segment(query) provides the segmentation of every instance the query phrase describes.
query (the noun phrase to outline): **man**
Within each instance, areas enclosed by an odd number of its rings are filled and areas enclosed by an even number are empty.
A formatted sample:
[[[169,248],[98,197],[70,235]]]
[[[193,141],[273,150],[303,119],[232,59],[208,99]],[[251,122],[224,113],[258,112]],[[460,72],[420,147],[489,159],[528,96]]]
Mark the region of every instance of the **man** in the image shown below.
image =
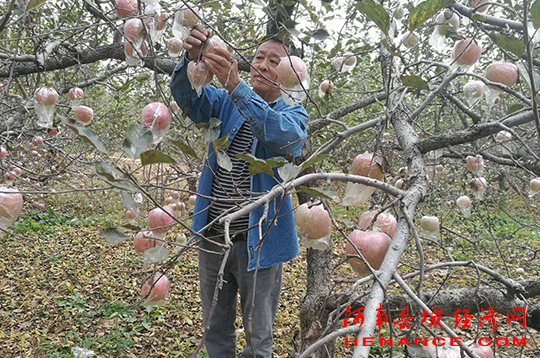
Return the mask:
[[[253,60],[250,75],[251,89],[239,76],[237,63],[226,49],[216,48],[201,58],[224,88],[205,87],[199,98],[187,79],[187,63],[199,58],[201,46],[210,34],[200,26],[193,29],[185,42],[186,56],[175,68],[171,82],[171,92],[182,111],[195,123],[208,123],[212,117],[220,120],[220,138],[228,135],[230,144],[227,151],[234,168],[229,172],[216,164],[216,155],[210,143],[208,157],[202,172],[194,212],[192,229],[217,242],[224,243],[223,225],[219,223],[219,216],[226,210],[235,211],[253,195],[267,192],[281,180],[274,169],[274,178],[265,172],[249,177],[249,164],[237,158],[234,154],[250,154],[264,160],[274,157],[290,155],[299,156],[307,134],[307,112],[299,105],[289,106],[285,104],[276,85],[278,64],[287,54],[282,43],[275,40],[269,40],[260,45]],[[261,207],[229,225],[233,243],[225,268],[223,288],[219,292],[218,303],[210,321],[209,319],[213,296],[221,263],[221,247],[204,240],[200,241],[199,260],[199,273],[203,318],[206,334],[205,345],[210,358],[231,358],[236,356],[236,298],[239,291],[247,344],[240,357],[253,357],[251,345],[257,358],[270,358],[272,354],[272,324],[276,314],[281,286],[282,263],[293,259],[299,251],[290,196],[270,202],[266,219],[262,226],[262,234],[268,232],[259,251],[257,247],[259,240],[258,224],[265,208]],[[257,262],[259,266],[255,286],[254,281]],[[249,330],[248,318],[252,314],[251,330]],[[254,299],[253,313],[251,308]]]

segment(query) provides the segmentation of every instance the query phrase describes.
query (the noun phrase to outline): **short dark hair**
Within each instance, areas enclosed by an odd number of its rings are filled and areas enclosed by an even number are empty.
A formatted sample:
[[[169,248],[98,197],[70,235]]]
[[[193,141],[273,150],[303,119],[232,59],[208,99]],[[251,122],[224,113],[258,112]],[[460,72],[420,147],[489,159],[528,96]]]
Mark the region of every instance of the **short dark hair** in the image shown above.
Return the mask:
[[[288,54],[291,56],[299,56],[298,50],[297,49],[289,38],[284,41],[279,38],[277,34],[274,35],[265,37],[263,40],[263,43],[267,41],[272,41],[280,43]]]

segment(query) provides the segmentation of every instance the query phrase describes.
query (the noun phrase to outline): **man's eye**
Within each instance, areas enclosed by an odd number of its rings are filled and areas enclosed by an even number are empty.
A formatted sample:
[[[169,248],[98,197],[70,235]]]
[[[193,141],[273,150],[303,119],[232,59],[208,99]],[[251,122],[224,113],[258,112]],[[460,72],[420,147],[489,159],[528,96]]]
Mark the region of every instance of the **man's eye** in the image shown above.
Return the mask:
[[[275,60],[271,60],[270,62],[274,65],[278,65],[278,62]]]

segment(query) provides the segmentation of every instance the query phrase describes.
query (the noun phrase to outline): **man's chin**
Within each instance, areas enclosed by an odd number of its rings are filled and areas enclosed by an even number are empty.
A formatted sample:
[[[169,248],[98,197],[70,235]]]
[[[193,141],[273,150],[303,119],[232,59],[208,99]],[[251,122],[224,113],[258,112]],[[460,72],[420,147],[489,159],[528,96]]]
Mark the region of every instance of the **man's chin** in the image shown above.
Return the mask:
[[[251,85],[253,85],[253,89],[256,91],[268,91],[270,90],[270,86],[267,84],[263,82],[255,82]]]
[[[271,90],[271,88],[268,84],[261,82],[257,82],[253,84],[253,88],[256,93],[262,92],[263,93],[267,92]]]

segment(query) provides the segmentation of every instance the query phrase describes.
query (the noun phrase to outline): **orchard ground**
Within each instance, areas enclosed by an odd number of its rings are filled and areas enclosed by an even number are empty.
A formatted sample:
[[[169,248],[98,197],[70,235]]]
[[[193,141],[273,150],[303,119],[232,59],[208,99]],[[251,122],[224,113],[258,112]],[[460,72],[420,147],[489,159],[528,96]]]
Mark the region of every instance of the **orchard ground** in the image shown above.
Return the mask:
[[[148,309],[140,305],[140,287],[143,279],[158,267],[144,265],[141,257],[132,249],[132,240],[115,246],[108,245],[99,234],[99,227],[118,226],[126,223],[121,214],[125,212],[118,191],[112,190],[108,196],[96,191],[92,200],[81,192],[46,198],[48,210],[38,211],[27,206],[23,215],[11,229],[16,234],[25,235],[28,239],[2,234],[0,264],[0,354],[1,358],[22,357],[72,357],[70,349],[77,346],[94,350],[97,357],[190,357],[201,337],[202,323],[198,290],[197,253],[193,250],[182,256],[175,267],[167,273],[172,282],[172,290],[164,306]],[[431,203],[432,209],[439,210],[442,225],[462,234],[463,240],[449,240],[443,229],[441,245],[425,242],[426,265],[449,260],[449,254],[456,260],[471,260],[495,268],[515,280],[536,275],[538,271],[538,259],[531,261],[532,253],[521,250],[519,244],[540,248],[540,233],[529,227],[520,227],[508,214],[528,225],[538,224],[540,209],[531,207],[524,208],[522,201],[508,197],[496,201],[485,200],[482,210],[475,210],[469,219],[463,219],[455,207],[447,207],[444,202]],[[300,255],[284,267],[283,288],[274,330],[275,357],[288,357],[293,348],[291,341],[295,330],[299,329],[299,311],[306,285],[306,251],[303,247]],[[444,283],[444,288],[474,287],[476,283],[474,269],[455,269],[449,276],[442,269],[426,273],[424,292],[438,289]],[[522,357],[537,357],[540,350],[540,332],[530,330]],[[502,317],[497,323],[497,337],[521,337],[524,329],[517,324],[508,325]],[[336,205],[332,208],[344,225],[356,221],[365,208],[347,209]],[[345,255],[344,242],[334,229],[333,240],[333,264],[337,264]],[[418,257],[410,245],[400,267],[400,272],[410,272]],[[353,280],[355,276],[349,265],[342,265],[335,270],[332,277]],[[349,357],[353,347],[344,347],[344,337],[337,341],[336,357]],[[520,348],[497,348],[498,357],[519,357]],[[473,338],[479,326],[472,323],[472,329],[455,331],[460,336]],[[388,348],[373,347],[372,357],[385,357],[389,355]],[[491,325],[480,329],[480,336],[491,336]],[[244,333],[239,328],[239,350],[244,344]],[[484,227],[488,220],[492,233],[474,229]],[[167,238],[173,241],[179,230],[174,228]],[[389,336],[388,326],[383,325],[381,336]],[[453,327],[453,318],[445,317],[444,321]],[[398,292],[394,285],[390,288],[389,295]],[[518,267],[524,268],[525,274],[515,273]],[[146,225],[143,218],[137,224]],[[206,357],[204,350],[198,356]],[[239,318],[236,325],[242,326]]]

